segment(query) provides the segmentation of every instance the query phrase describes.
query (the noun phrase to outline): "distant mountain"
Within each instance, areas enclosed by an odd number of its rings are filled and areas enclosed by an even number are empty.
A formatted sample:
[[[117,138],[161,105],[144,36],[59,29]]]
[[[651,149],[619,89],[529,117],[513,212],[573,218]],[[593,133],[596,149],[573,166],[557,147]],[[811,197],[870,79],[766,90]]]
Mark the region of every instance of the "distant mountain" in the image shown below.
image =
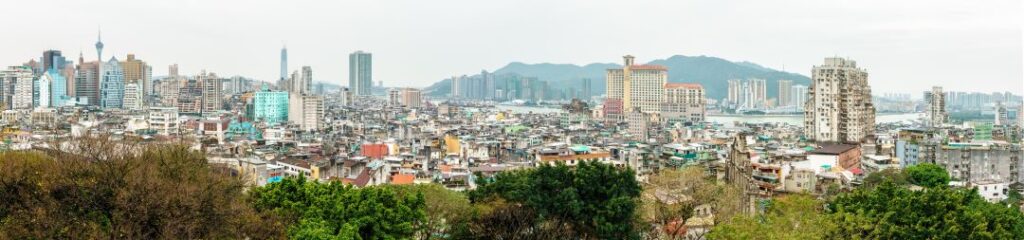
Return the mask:
[[[794,84],[810,85],[810,79],[806,76],[794,73],[784,72],[765,67],[751,62],[734,62],[719,58],[704,56],[690,56],[676,55],[666,59],[655,60],[648,63],[666,66],[669,70],[669,82],[677,82],[698,83],[704,86],[710,98],[721,99],[727,97],[728,79],[743,79],[758,78],[767,80],[767,97],[778,97],[778,79],[792,80]],[[497,74],[518,74],[524,76],[536,77],[549,83],[551,87],[560,89],[577,86],[580,79],[589,78],[593,80],[593,92],[600,94],[605,90],[605,70],[611,68],[618,68],[622,65],[607,63],[594,63],[582,66],[570,64],[553,64],[549,63],[529,64],[518,62],[514,62],[493,72]],[[449,80],[443,80],[425,89],[429,94],[437,96],[447,95],[450,91],[451,84]]]

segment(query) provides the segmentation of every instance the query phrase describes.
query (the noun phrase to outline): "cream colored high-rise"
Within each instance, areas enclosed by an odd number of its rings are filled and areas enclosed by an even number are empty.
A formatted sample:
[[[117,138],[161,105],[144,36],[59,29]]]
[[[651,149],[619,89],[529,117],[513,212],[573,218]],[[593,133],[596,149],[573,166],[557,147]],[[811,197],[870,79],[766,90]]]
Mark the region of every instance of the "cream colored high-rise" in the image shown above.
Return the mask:
[[[151,79],[152,81],[152,74],[151,67],[143,61],[136,58],[134,54],[128,54],[126,60],[121,63],[124,74],[124,80],[126,84],[131,83],[135,83],[139,86],[141,86],[140,92],[144,94],[143,96],[147,95],[152,92]]]
[[[871,89],[868,83],[868,73],[863,69],[857,67],[855,61],[842,58],[826,58],[823,65],[812,67],[812,82],[808,92],[809,98],[805,106],[805,134],[807,138],[822,142],[860,142],[874,132],[875,112],[871,97]]]
[[[606,83],[607,87],[606,92],[607,98],[621,100],[623,113],[627,113],[631,112],[635,109],[647,113],[655,113],[660,111],[660,107],[664,94],[664,86],[667,81],[667,68],[659,65],[635,65],[633,56],[628,55],[624,57],[624,66],[620,69],[608,69],[606,73]]]

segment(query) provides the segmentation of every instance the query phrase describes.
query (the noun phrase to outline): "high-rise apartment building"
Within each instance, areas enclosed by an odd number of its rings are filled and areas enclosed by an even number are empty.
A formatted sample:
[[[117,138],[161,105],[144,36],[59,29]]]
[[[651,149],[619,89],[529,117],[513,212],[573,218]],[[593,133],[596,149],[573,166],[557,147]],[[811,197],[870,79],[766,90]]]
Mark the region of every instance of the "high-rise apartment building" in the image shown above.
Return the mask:
[[[202,82],[194,78],[191,79],[183,80],[179,88],[176,105],[180,114],[188,114],[197,115],[202,113],[203,104],[203,93]]]
[[[608,99],[619,99],[624,113],[632,112],[634,109],[647,113],[654,113],[659,112],[664,95],[664,87],[667,80],[667,68],[659,65],[638,65],[634,64],[634,57],[629,55],[624,57],[624,64],[623,68],[613,69],[606,70],[606,82],[607,86],[606,93]]]
[[[801,85],[793,85],[791,90],[792,94],[792,99],[791,101],[792,105],[796,106],[796,109],[804,109],[804,104],[808,97],[807,86]]]
[[[727,92],[727,101],[729,105],[736,106],[740,104],[740,100],[742,95],[742,84],[740,80],[736,79],[727,80],[728,85]]]
[[[133,82],[131,83],[126,83],[124,86],[124,91],[123,108],[129,110],[143,110],[143,91],[138,83]]]
[[[356,96],[367,96],[372,95],[372,54],[367,52],[359,51],[349,54],[349,87]]]
[[[860,142],[873,133],[875,126],[875,109],[872,102],[871,89],[868,83],[868,74],[865,70],[858,68],[853,60],[841,58],[826,58],[823,65],[812,67],[812,82],[809,92],[810,97],[805,106],[805,134],[807,138],[822,142]]]
[[[665,98],[661,108],[661,117],[666,121],[662,121],[671,124],[676,122],[689,123],[696,123],[703,122],[706,114],[705,106],[706,102],[705,91],[702,85],[693,83],[666,83],[664,87],[665,89]]]
[[[999,126],[1002,125],[1009,125],[1008,118],[1008,113],[1006,107],[1001,101],[996,103],[995,110],[994,121],[993,125]]]
[[[136,58],[134,54],[128,54],[126,60],[121,63],[124,74],[124,79],[125,83],[135,83],[139,86],[141,91],[144,95],[142,96],[148,95],[152,93],[152,68],[145,62]]]
[[[287,122],[289,113],[289,93],[282,91],[270,91],[265,90],[261,91],[255,92],[253,100],[254,110],[253,115],[255,120],[264,122],[268,125],[273,125]]]
[[[222,80],[216,74],[208,73],[204,69],[198,77],[198,81],[202,84],[202,112],[205,114],[215,113],[223,109],[222,98],[223,97]]]
[[[593,92],[592,79],[588,78],[583,78],[582,81],[582,87],[579,99],[580,98],[585,101],[590,101],[593,96]]]
[[[792,80],[778,80],[778,106],[791,106],[793,97],[792,94]]]
[[[293,94],[289,95],[288,116],[287,114],[288,121],[299,125],[300,129],[307,131],[317,130],[323,127],[324,108],[323,97],[321,96],[309,95],[300,95]]]
[[[170,64],[168,68],[168,77],[172,79],[177,79],[179,76],[179,70],[178,64]]]
[[[934,86],[931,91],[927,91],[923,94],[925,101],[928,105],[927,106],[926,113],[928,118],[927,121],[928,125],[935,127],[941,126],[945,123],[947,118],[945,93],[943,91],[942,87],[938,86]]]
[[[123,71],[118,60],[114,56],[111,59],[102,65],[99,103],[100,107],[105,109],[112,108],[123,108],[124,84]]]
[[[22,66],[13,66],[2,72],[4,85],[5,108],[8,109],[31,109],[33,104],[33,74],[31,68]]]
[[[352,93],[349,88],[345,87],[341,87],[339,90],[339,94],[338,99],[339,103],[337,103],[341,106],[348,106],[352,101]]]
[[[766,107],[765,102],[766,104],[767,98],[767,83],[765,79],[749,79],[752,99],[752,103],[751,106],[755,108],[762,108]]]
[[[98,106],[100,93],[99,89],[100,77],[100,62],[92,61],[94,62],[84,62],[84,59],[80,53],[79,64],[76,68],[76,73],[74,78],[75,86],[75,96],[80,99],[84,99],[86,105]]]
[[[304,66],[301,68],[301,72],[295,72],[298,74],[293,74],[292,84],[291,91],[294,94],[303,94],[303,95],[312,93],[312,71],[310,66]]]
[[[387,106],[400,106],[402,105],[401,100],[400,90],[396,89],[389,89],[387,92],[388,100],[387,104],[389,105]]]
[[[401,104],[407,107],[412,108],[418,108],[422,106],[422,95],[420,89],[410,88],[404,88],[401,92]]]

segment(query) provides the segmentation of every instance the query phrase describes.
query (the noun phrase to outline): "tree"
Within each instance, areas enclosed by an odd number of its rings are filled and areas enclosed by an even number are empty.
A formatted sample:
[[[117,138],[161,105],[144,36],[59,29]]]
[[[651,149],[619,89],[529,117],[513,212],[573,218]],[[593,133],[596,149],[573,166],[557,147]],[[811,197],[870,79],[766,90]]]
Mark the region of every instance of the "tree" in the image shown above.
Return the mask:
[[[304,177],[290,177],[278,182],[251,190],[251,204],[259,211],[283,216],[289,225],[287,234],[292,238],[327,239],[341,238],[370,239],[389,239],[412,238],[417,231],[416,226],[424,221],[425,215],[423,194],[419,193],[400,196],[387,187],[372,187],[357,189],[339,182],[321,183],[306,181]]]
[[[440,185],[436,184],[415,184],[413,185],[389,185],[388,188],[396,192],[399,197],[415,196],[418,194],[422,194],[425,201],[426,213],[425,221],[421,222],[418,227],[421,231],[419,235],[421,239],[443,238],[455,234],[456,231],[464,231],[471,219],[475,213],[475,209],[465,194],[447,189]]]
[[[865,177],[863,181],[863,186],[868,187],[874,187],[880,184],[885,181],[890,181],[898,185],[905,185],[910,183],[907,174],[903,171],[894,168],[891,168],[872,173]]]
[[[716,225],[708,235],[708,239],[823,239],[828,230],[834,227],[823,213],[823,204],[809,195],[798,194],[774,198],[771,202],[765,213],[757,216],[750,216],[746,215],[738,216],[722,224]]]
[[[1019,210],[999,204],[989,203],[980,197],[975,190],[935,187],[914,191],[887,181],[874,189],[857,189],[852,192],[838,196],[828,205],[829,219],[837,226],[828,235],[838,238],[881,239],[1017,239],[1024,235],[1024,216]]]
[[[741,192],[732,185],[716,183],[706,175],[706,168],[699,166],[692,166],[680,170],[674,169],[668,169],[660,171],[655,175],[650,176],[648,183],[644,185],[642,198],[641,215],[643,222],[661,226],[665,226],[675,221],[685,221],[693,216],[693,209],[699,206],[709,206],[714,216],[714,224],[729,219],[739,212],[743,205]],[[655,228],[653,234],[663,234],[663,230]],[[673,235],[682,233],[667,233]],[[677,228],[679,232],[684,228]]]
[[[634,225],[637,198],[641,190],[631,169],[619,169],[607,164],[583,162],[573,168],[560,164],[554,166],[542,165],[533,169],[516,171],[498,174],[493,181],[484,181],[469,195],[475,204],[498,200],[513,203],[511,208],[497,208],[515,210],[520,206],[525,207],[527,212],[536,214],[536,219],[530,227],[536,229],[556,229],[552,231],[572,231],[580,238],[625,239],[639,237]]]
[[[262,239],[283,237],[276,217],[258,214],[245,203],[244,184],[227,169],[208,164],[203,154],[178,145],[143,145],[131,142],[115,142],[100,138],[84,139],[72,139],[60,148],[41,151],[0,153],[0,200],[5,204],[0,204],[0,239],[87,239],[110,238],[146,239],[163,238],[255,238]]]
[[[924,187],[932,187],[947,186],[950,180],[950,176],[946,170],[940,166],[929,163],[921,163],[906,168],[905,171],[911,183]]]

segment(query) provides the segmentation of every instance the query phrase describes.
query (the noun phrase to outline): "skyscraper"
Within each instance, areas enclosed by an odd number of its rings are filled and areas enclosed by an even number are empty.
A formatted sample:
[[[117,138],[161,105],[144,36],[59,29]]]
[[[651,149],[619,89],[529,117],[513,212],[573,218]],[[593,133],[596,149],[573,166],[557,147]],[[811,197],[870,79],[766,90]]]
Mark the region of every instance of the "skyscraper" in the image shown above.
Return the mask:
[[[324,106],[322,96],[289,94],[289,102],[287,110],[288,114],[287,117],[290,122],[299,125],[300,129],[307,131],[317,130],[323,128]]]
[[[169,65],[168,70],[168,74],[169,78],[177,80],[175,79],[177,79],[179,75],[178,64],[174,63],[176,64],[173,64]]]
[[[740,80],[736,79],[728,79],[727,101],[730,105],[737,106],[742,103],[740,101],[742,94],[742,85]]]
[[[778,80],[778,106],[788,106],[792,105],[792,98],[793,100],[792,91],[792,80]]]
[[[10,105],[9,109],[31,109],[33,102],[33,74],[31,68],[22,66],[13,66],[8,68],[8,70],[3,72],[6,85],[9,90],[7,94],[6,94],[9,99]]]
[[[634,56],[628,55],[623,57],[624,61],[624,68],[616,69],[608,69],[606,72],[606,82],[607,86],[606,93],[608,99],[621,99],[622,105],[623,113],[628,113],[635,109],[647,113],[654,113],[660,111],[660,106],[663,100],[664,90],[664,86],[667,81],[667,68],[659,65],[634,65]]]
[[[766,107],[765,102],[766,104],[767,98],[767,83],[765,79],[755,79],[757,78],[749,80],[751,84],[750,85],[752,93],[752,102],[751,106],[755,108],[761,108]]]
[[[150,66],[143,61],[136,58],[134,54],[128,54],[126,60],[120,63],[124,72],[124,79],[125,83],[134,83],[138,85],[144,97],[152,92],[152,71]]]
[[[76,68],[76,74],[74,78],[75,86],[75,96],[80,99],[85,99],[85,104],[95,106],[99,105],[99,99],[100,93],[99,89],[100,75],[100,61],[84,62],[84,59],[80,53],[79,64]]]
[[[401,104],[407,107],[412,108],[417,108],[422,106],[422,101],[421,92],[419,89],[411,88],[404,88],[401,92]]]
[[[202,84],[202,112],[205,114],[212,114],[223,109],[222,100],[223,95],[222,80],[215,73],[207,73],[204,69],[198,77],[198,81]]]
[[[50,106],[54,107],[58,107],[65,106],[65,103],[70,99],[67,95],[67,79],[59,72],[55,69],[51,69],[45,72],[43,77],[49,79],[49,85],[50,93],[48,94],[50,98],[49,102]]]
[[[356,96],[367,96],[372,95],[372,54],[367,52],[359,51],[349,54],[349,87]]]
[[[945,123],[947,116],[945,106],[946,108],[946,99],[942,87],[938,86],[934,86],[931,91],[924,92],[924,99],[927,104],[926,113],[928,117],[927,124],[930,126],[937,127],[942,125]]]
[[[802,110],[804,109],[804,105],[808,97],[807,86],[801,85],[792,85],[792,99],[791,101],[794,106],[796,106],[796,109]]]
[[[588,78],[583,78],[582,81],[582,87],[580,95],[581,95],[580,98],[585,101],[590,101],[592,97],[593,92],[591,91],[593,90],[592,85],[592,79]]]
[[[43,72],[47,71],[51,69],[62,70],[64,69],[66,63],[66,59],[62,55],[61,51],[57,50],[48,50],[43,52],[43,56],[41,60],[43,67]]]
[[[301,69],[301,78],[297,81],[299,84],[298,92],[301,94],[312,94],[312,71],[310,66],[303,66]]]
[[[280,59],[280,77],[279,81],[284,80],[288,78],[287,59],[287,51],[286,47],[283,46],[281,50]]]
[[[99,103],[100,107],[105,109],[112,108],[123,108],[124,86],[125,82],[124,81],[123,71],[118,60],[114,56],[110,60],[103,64],[101,74]]]
[[[52,80],[50,76],[45,74],[37,80],[34,83],[33,97],[34,107],[47,108],[51,106],[50,100],[51,100],[51,85]]]
[[[872,102],[871,89],[868,83],[868,74],[865,70],[858,68],[853,60],[841,58],[826,58],[823,65],[812,67],[812,84],[809,90],[810,97],[805,107],[804,118],[805,134],[807,138],[821,142],[860,142],[875,131],[875,109]]]
[[[143,93],[138,83],[131,82],[133,83],[126,83],[124,86],[124,92],[123,105],[124,109],[131,110],[140,110],[143,108],[142,97]]]

